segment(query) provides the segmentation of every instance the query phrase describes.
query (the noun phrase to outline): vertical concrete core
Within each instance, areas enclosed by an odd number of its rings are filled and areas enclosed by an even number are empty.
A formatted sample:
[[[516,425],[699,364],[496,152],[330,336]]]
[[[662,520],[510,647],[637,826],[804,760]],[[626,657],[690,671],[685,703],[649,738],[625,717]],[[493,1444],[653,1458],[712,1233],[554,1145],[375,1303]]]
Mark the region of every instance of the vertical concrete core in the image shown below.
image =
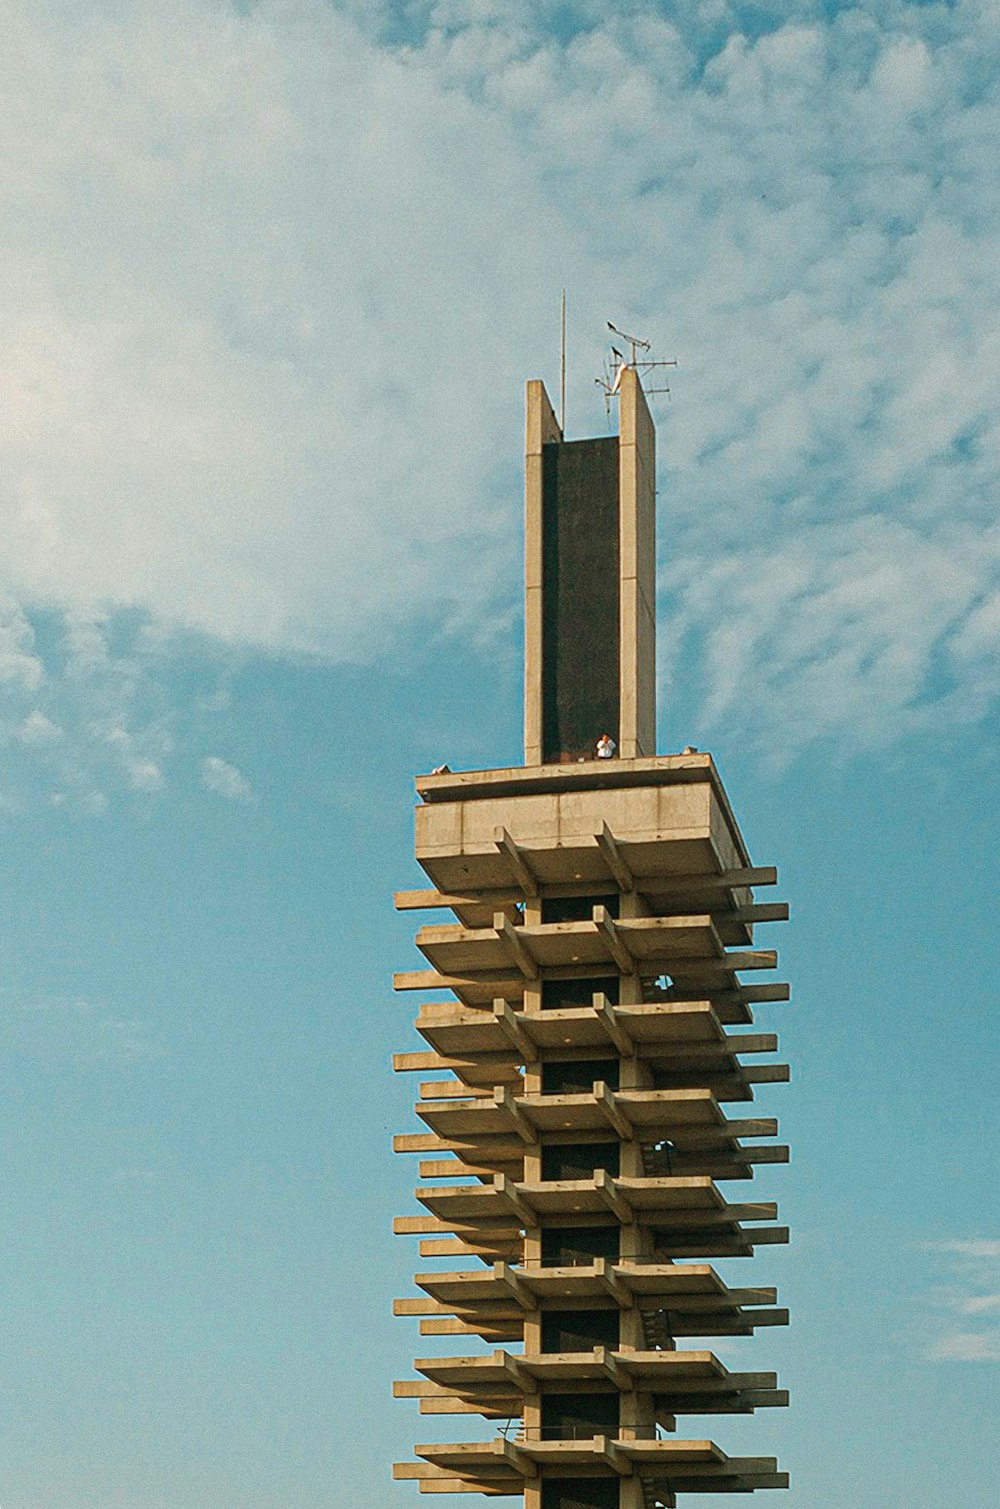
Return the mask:
[[[655,432],[638,375],[627,367],[620,383],[618,436],[565,441],[542,382],[527,384],[526,465],[526,534],[525,765],[557,764],[595,758],[597,738],[606,733],[614,738],[619,759],[655,755]]]

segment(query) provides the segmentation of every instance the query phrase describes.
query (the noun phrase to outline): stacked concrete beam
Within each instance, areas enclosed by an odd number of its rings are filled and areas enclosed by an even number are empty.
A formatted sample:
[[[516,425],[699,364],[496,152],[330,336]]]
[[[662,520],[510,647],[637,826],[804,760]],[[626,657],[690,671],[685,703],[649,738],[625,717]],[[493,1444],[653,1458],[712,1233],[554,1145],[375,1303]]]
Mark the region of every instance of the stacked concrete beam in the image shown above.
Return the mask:
[[[748,984],[745,975],[777,965],[773,951],[754,947],[753,926],[787,916],[783,904],[757,902],[754,889],[775,883],[775,870],[752,865],[710,755],[654,756],[652,644],[641,623],[650,601],[652,429],[637,378],[629,368],[622,385],[620,539],[621,695],[616,734],[626,756],[608,761],[545,751],[541,446],[561,443],[541,384],[529,385],[527,743],[525,767],[425,777],[417,782],[416,853],[433,889],[399,894],[400,908],[449,911],[456,920],[422,926],[416,939],[429,967],[396,976],[398,989],[433,993],[415,1021],[426,1048],[397,1056],[396,1069],[428,1075],[415,1110],[424,1130],[397,1138],[397,1150],[419,1154],[421,1214],[396,1222],[436,1265],[417,1275],[418,1297],[397,1301],[397,1313],[417,1317],[423,1336],[471,1338],[458,1355],[418,1358],[415,1378],[395,1385],[427,1415],[479,1416],[493,1424],[487,1439],[423,1445],[394,1472],[426,1491],[525,1496],[525,1509],[643,1509],[676,1503],[676,1494],[786,1486],[773,1458],[729,1456],[711,1441],[681,1438],[679,1421],[785,1404],[773,1372],[732,1372],[709,1350],[691,1349],[688,1338],[744,1335],[787,1320],[771,1287],[731,1287],[710,1263],[718,1257],[751,1257],[758,1246],[788,1240],[772,1202],[740,1199],[719,1186],[752,1179],[757,1164],[786,1161],[773,1118],[743,1115],[756,1085],[787,1079],[773,1034],[753,1030],[753,1006],[788,997],[784,984]]]

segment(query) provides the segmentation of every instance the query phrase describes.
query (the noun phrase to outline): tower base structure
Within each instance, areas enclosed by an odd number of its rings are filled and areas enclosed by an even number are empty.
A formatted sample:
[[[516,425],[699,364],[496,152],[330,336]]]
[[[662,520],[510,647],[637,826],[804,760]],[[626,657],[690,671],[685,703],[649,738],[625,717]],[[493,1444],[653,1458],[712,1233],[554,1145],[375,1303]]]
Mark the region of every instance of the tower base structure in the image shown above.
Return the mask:
[[[540,765],[425,777],[417,780],[416,854],[432,889],[399,893],[397,907],[450,913],[454,920],[421,926],[415,939],[429,967],[396,976],[397,989],[430,994],[415,1018],[425,1049],[396,1056],[396,1069],[426,1074],[415,1109],[424,1130],[396,1138],[396,1150],[419,1155],[421,1215],[399,1218],[396,1230],[416,1237],[428,1267],[416,1275],[417,1296],[396,1301],[396,1313],[417,1318],[422,1336],[461,1338],[457,1355],[418,1358],[415,1378],[394,1385],[426,1415],[477,1416],[489,1425],[485,1439],[423,1445],[393,1472],[426,1492],[523,1496],[526,1509],[645,1509],[676,1504],[678,1494],[786,1487],[773,1457],[730,1457],[711,1440],[689,1438],[688,1417],[749,1413],[788,1402],[773,1372],[733,1372],[710,1350],[711,1339],[787,1323],[773,1287],[731,1287],[712,1263],[788,1239],[773,1202],[747,1200],[741,1190],[760,1164],[787,1162],[775,1119],[745,1114],[756,1085],[787,1080],[787,1067],[772,1061],[778,1040],[754,1027],[755,1005],[788,999],[786,984],[745,982],[743,976],[776,968],[775,952],[754,947],[754,925],[787,918],[785,904],[756,902],[754,892],[777,882],[775,869],[752,865],[711,756],[695,754]]]

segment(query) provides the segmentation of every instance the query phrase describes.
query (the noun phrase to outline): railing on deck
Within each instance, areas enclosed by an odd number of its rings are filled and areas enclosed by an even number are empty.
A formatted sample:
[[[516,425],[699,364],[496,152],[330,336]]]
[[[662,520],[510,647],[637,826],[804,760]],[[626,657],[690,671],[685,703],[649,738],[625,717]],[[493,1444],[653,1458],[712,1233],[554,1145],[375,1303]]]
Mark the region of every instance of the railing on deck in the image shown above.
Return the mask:
[[[602,1427],[584,1424],[525,1428],[520,1422],[519,1417],[513,1417],[500,1426],[500,1437],[515,1444],[526,1444],[566,1440],[590,1443],[602,1437],[619,1443],[630,1440],[652,1440],[669,1439],[668,1435],[659,1425],[630,1427],[629,1437],[620,1436],[621,1427]]]

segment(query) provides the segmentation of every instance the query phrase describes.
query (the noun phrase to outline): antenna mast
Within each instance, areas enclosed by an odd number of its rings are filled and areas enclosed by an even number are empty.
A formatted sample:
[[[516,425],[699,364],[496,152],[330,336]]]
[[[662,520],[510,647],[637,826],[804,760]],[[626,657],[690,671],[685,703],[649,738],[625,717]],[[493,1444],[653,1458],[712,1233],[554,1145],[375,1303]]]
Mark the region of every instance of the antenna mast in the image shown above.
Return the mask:
[[[560,394],[560,403],[559,426],[563,439],[565,439],[566,425],[565,419],[566,407],[566,292],[563,288],[561,299]]]

